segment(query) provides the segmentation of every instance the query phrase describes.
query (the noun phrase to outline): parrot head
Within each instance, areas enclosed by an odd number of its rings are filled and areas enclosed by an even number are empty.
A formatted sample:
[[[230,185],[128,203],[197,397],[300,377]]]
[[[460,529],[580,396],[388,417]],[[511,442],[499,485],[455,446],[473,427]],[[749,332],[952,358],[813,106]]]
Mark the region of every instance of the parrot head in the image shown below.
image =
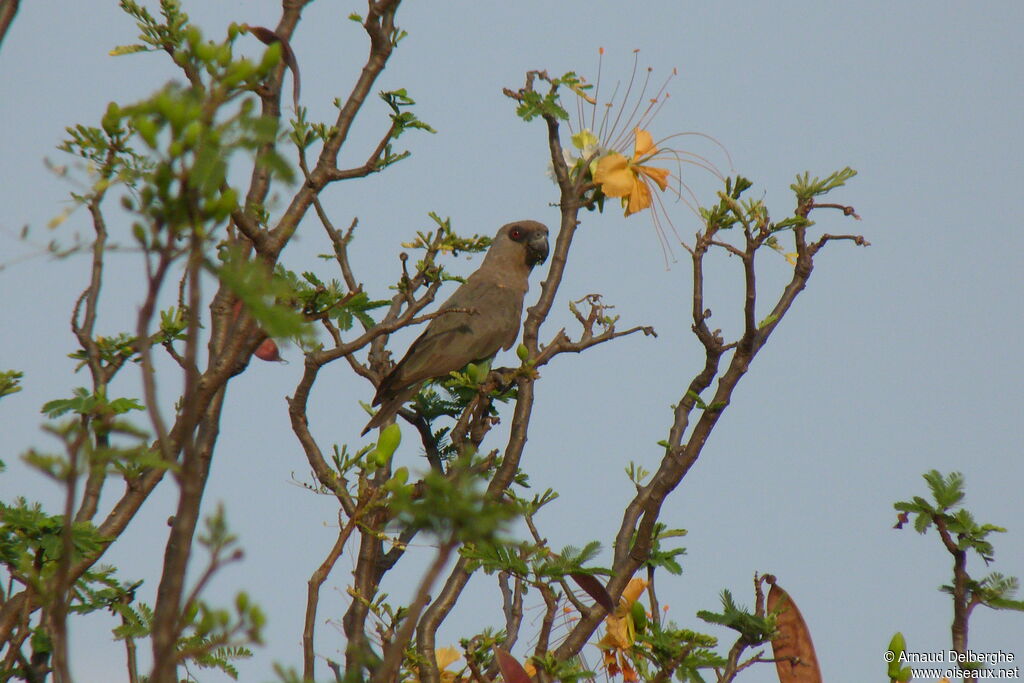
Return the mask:
[[[547,237],[549,228],[537,221],[525,220],[507,224],[501,228],[495,238],[495,243],[507,239],[514,243],[521,245],[525,251],[526,264],[530,267],[544,263],[548,255],[549,249]]]

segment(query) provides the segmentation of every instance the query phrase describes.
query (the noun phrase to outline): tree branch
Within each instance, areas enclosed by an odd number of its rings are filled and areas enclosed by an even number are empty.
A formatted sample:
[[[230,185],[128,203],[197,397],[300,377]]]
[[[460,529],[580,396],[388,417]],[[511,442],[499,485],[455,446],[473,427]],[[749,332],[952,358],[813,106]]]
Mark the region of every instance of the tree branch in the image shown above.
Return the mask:
[[[3,40],[8,32],[18,10],[20,0],[0,0],[0,44],[2,44]]]
[[[371,683],[389,683],[395,679],[404,656],[405,645],[410,641],[421,612],[430,599],[430,591],[457,545],[457,540],[449,539],[440,546],[436,558],[427,570],[421,581],[415,597],[411,604],[399,630],[394,639],[385,649],[382,663],[371,679]]]
[[[315,681],[314,663],[315,659],[314,642],[316,615],[319,599],[319,592],[322,585],[327,578],[341,554],[359,519],[359,511],[357,511],[340,530],[334,545],[324,560],[311,576],[308,582],[306,608],[302,640],[303,644],[303,680]]]
[[[346,141],[356,115],[361,108],[375,81],[384,68],[393,50],[391,35],[395,28],[393,20],[401,0],[369,0],[367,15],[363,25],[370,39],[370,53],[357,81],[340,111],[334,127],[334,133],[325,141],[319,158],[306,183],[301,187],[275,228],[271,232],[271,237],[268,243],[268,251],[276,256],[290,239],[314,198],[332,180],[331,175],[337,171],[337,160],[340,149]]]

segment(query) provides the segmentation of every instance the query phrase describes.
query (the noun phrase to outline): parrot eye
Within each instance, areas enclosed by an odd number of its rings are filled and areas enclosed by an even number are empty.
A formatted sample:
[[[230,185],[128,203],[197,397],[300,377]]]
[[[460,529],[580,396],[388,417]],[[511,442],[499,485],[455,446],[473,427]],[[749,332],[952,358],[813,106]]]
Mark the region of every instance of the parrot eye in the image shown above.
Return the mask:
[[[519,241],[523,236],[523,232],[520,227],[516,226],[509,231],[509,235],[511,239],[515,241]]]

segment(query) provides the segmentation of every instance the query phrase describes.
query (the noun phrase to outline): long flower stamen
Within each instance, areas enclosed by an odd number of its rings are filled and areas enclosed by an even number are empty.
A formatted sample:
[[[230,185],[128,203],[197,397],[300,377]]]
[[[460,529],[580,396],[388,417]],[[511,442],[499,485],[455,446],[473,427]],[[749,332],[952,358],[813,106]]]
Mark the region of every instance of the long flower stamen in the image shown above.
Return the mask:
[[[595,102],[600,101],[600,87],[604,49],[602,46],[599,50],[599,56],[597,72],[597,77],[594,89],[594,96]],[[595,104],[591,111],[590,130],[594,130],[595,119],[597,108]],[[584,123],[584,118],[581,116],[579,120]]]
[[[626,120],[626,124],[619,136],[610,146],[614,148],[619,146],[628,141],[631,129],[639,128],[643,128],[641,123],[656,101],[657,100],[653,100],[648,103],[648,108],[637,119],[637,113],[644,100],[653,70],[649,67],[635,105]],[[627,97],[624,101],[622,109],[620,112],[625,110],[625,103],[628,98],[628,92]]]
[[[639,50],[635,50],[630,77],[624,88],[621,81],[615,82],[608,100],[602,102],[603,48],[599,48],[597,78],[592,87],[572,88],[577,95],[576,121],[569,125],[572,136],[572,147],[565,150],[566,162],[574,174],[580,174],[591,182],[585,191],[588,205],[603,208],[605,198],[619,199],[626,217],[648,209],[667,264],[673,238],[682,241],[668,213],[663,193],[670,192],[699,217],[698,200],[683,175],[684,166],[696,168],[722,178],[722,174],[708,157],[670,146],[675,139],[685,136],[698,136],[710,141],[729,156],[723,146],[710,136],[694,132],[675,133],[655,140],[649,130],[670,96],[667,86],[679,74],[675,68],[652,94],[653,69],[647,68],[643,79],[639,82]],[[601,117],[597,113],[598,107],[602,107]]]
[[[615,139],[617,136],[618,125],[625,108],[625,103],[629,101],[630,95],[634,84],[638,66],[638,55],[639,51],[637,48],[634,52],[634,61],[630,78],[626,91],[623,97],[623,104],[620,108],[610,131],[608,135],[609,139]],[[613,148],[618,145],[612,144],[608,145]],[[627,124],[623,129],[629,129]],[[614,98],[608,103],[612,104]]]

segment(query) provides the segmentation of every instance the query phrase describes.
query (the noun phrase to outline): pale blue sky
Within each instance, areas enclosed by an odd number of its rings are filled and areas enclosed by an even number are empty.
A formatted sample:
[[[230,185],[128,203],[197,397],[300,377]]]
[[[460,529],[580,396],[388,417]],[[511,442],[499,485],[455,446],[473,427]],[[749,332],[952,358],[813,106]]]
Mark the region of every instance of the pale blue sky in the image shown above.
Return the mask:
[[[892,501],[926,492],[920,474],[931,468],[967,474],[969,508],[982,520],[1011,528],[997,539],[995,571],[1024,576],[1022,421],[1022,225],[1016,205],[1024,179],[1022,4],[1018,2],[698,3],[571,2],[407,3],[398,23],[409,32],[376,89],[407,88],[437,135],[405,135],[412,158],[376,177],[327,190],[324,204],[339,225],[358,215],[357,278],[378,292],[394,277],[396,246],[438,211],[464,232],[491,233],[508,220],[529,217],[556,226],[555,188],[546,177],[544,126],[520,123],[500,88],[519,85],[527,68],[595,75],[598,46],[605,47],[605,82],[628,77],[634,47],[657,77],[678,68],[669,101],[654,123],[655,137],[690,129],[715,136],[779,217],[793,205],[788,186],[797,172],[824,174],[849,164],[861,174],[834,198],[857,206],[861,223],[821,216],[821,231],[862,231],[874,246],[831,245],[819,258],[809,287],[757,359],[697,464],[665,506],[664,522],[689,529],[682,577],[663,577],[658,594],[679,624],[732,639],[692,615],[716,607],[723,587],[749,605],[753,572],[773,572],[796,599],[810,627],[829,681],[881,680],[883,650],[894,630],[902,630],[914,652],[949,648],[950,602],[935,588],[950,579],[950,558],[935,538],[893,531]],[[135,27],[114,2],[34,2],[24,4],[0,52],[0,264],[1,365],[26,371],[25,390],[0,404],[0,426],[9,472],[0,477],[0,495],[56,500],[56,487],[22,467],[16,454],[47,441],[38,429],[40,405],[87,381],[72,374],[69,310],[84,282],[86,259],[28,258],[51,238],[45,223],[61,210],[70,185],[47,172],[41,159],[69,163],[55,148],[66,125],[97,122],[108,101],[139,99],[175,75],[161,55],[107,56],[110,47],[135,41]],[[601,217],[586,213],[553,317],[541,335],[548,338],[570,320],[564,302],[601,291],[627,324],[652,324],[659,338],[628,338],[554,363],[543,372],[525,465],[537,490],[552,486],[563,495],[539,521],[553,545],[611,539],[631,489],[622,471],[631,459],[653,469],[676,401],[703,360],[687,323],[691,280],[685,260],[666,270],[651,223],[610,210]],[[305,582],[333,541],[334,507],[290,483],[308,470],[288,425],[284,402],[302,371],[298,350],[290,348],[291,365],[255,364],[234,383],[206,503],[223,501],[247,551],[246,563],[223,571],[210,598],[248,589],[269,611],[268,646],[242,668],[242,680],[270,680],[271,661],[298,666]],[[365,36],[345,16],[362,5],[320,1],[309,8],[293,39],[311,118],[331,118],[333,98],[347,93],[365,52]],[[371,388],[340,365],[325,370],[313,399],[311,423],[322,442],[357,442]],[[110,556],[126,577],[156,576],[173,499],[167,481]],[[77,681],[120,681],[122,649],[108,642],[109,617],[97,617],[73,626]],[[273,26],[280,9],[274,1],[194,2],[185,8],[210,36],[219,37],[230,20]],[[1024,652],[1024,616],[978,610],[972,620],[971,649]],[[452,641],[478,627],[500,624],[492,581],[481,575],[444,633]],[[107,282],[105,333],[128,327],[139,298],[132,255],[112,259],[124,276]],[[712,283],[717,326],[735,330],[737,262],[719,258]],[[364,110],[345,158],[361,164],[387,122],[376,101]],[[311,221],[289,253],[292,267],[333,275],[314,255],[327,250]],[[328,584],[320,615],[339,617],[351,562],[343,558]],[[696,231],[694,218],[681,203],[668,206],[682,236]],[[763,290],[784,276],[784,260],[764,258]],[[342,639],[328,628],[317,638],[320,652],[337,656]],[[696,174],[690,182],[704,203],[714,201],[714,183]],[[739,678],[750,683],[774,680],[773,668],[754,668]],[[85,213],[77,213],[57,233],[88,232]],[[395,596],[407,591],[408,572],[384,587]],[[414,468],[423,462],[410,446],[397,457]],[[32,226],[29,245],[16,238],[25,224]],[[155,578],[142,591],[151,601]]]

